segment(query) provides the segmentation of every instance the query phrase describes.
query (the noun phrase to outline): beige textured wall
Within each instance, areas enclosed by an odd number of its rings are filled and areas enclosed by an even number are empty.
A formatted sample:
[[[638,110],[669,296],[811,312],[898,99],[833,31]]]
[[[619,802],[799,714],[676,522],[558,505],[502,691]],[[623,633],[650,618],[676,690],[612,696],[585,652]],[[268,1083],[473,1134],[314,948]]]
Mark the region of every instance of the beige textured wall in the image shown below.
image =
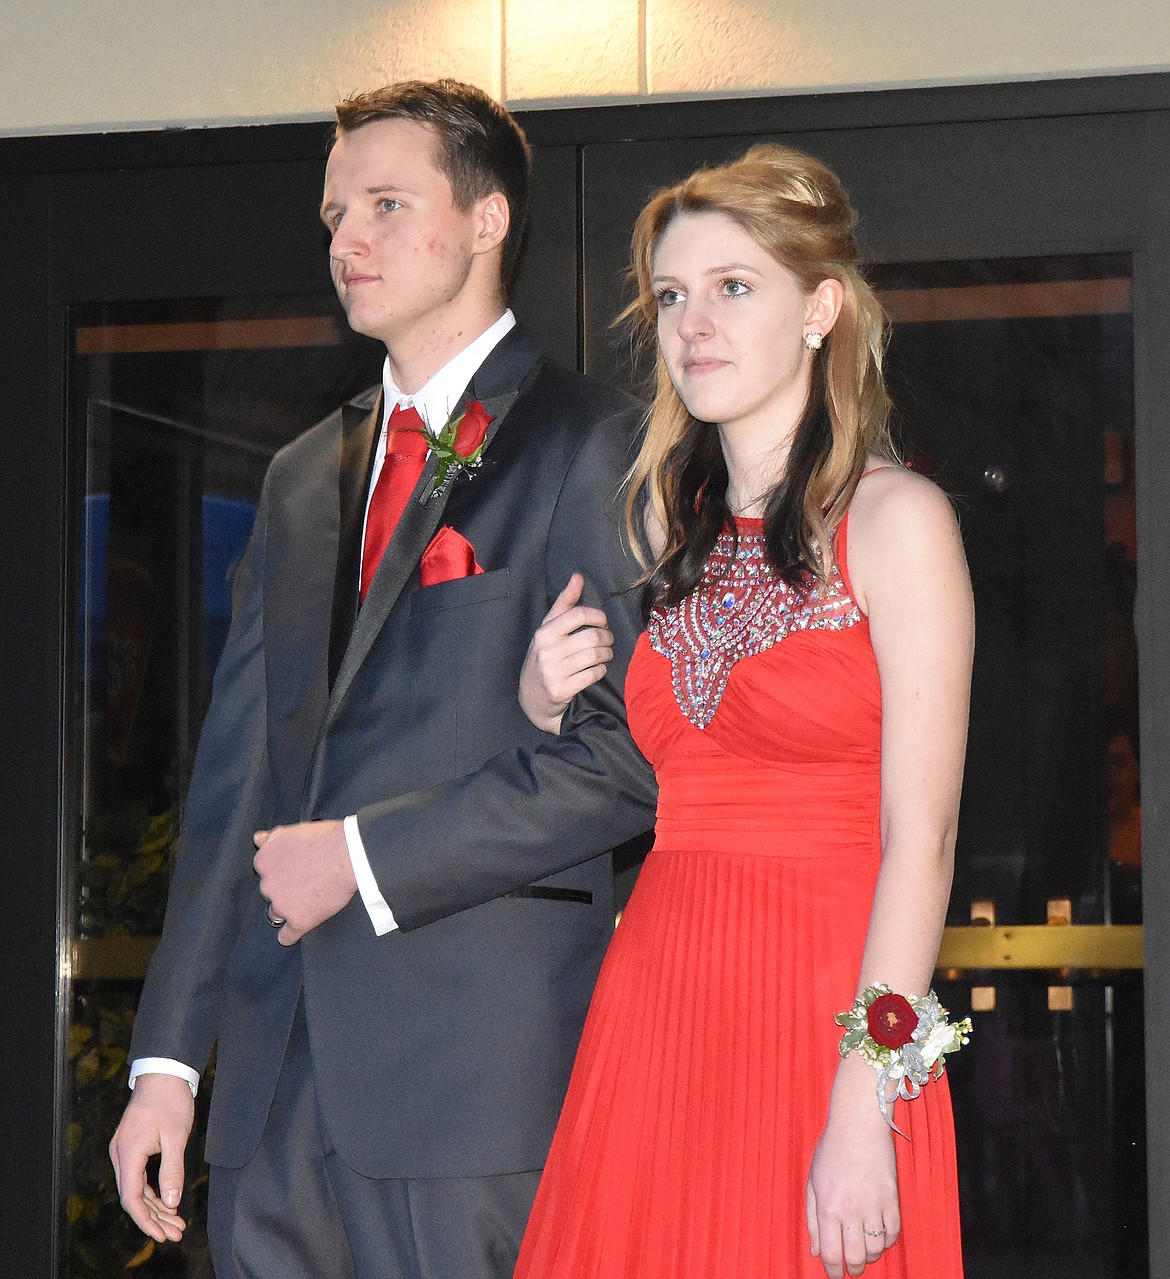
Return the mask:
[[[0,7],[0,133],[58,132],[321,117],[340,95],[394,78],[452,75],[477,82],[515,105],[562,105],[659,97],[764,93],[1054,77],[1170,68],[1170,3],[1164,0],[377,0],[105,0],[14,0]]]

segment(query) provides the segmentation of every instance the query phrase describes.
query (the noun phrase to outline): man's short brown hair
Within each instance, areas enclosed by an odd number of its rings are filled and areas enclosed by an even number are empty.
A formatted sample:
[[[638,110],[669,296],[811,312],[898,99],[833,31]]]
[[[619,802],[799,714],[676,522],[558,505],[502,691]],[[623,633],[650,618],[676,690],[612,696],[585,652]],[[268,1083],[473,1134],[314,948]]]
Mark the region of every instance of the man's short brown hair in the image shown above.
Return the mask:
[[[464,211],[485,196],[499,190],[509,202],[510,226],[503,248],[502,283],[509,290],[515,277],[527,214],[530,164],[530,151],[524,133],[511,114],[481,89],[455,80],[446,79],[430,82],[409,80],[350,97],[335,107],[339,134],[381,119],[404,119],[432,127],[436,137],[435,165],[449,180],[456,206]]]

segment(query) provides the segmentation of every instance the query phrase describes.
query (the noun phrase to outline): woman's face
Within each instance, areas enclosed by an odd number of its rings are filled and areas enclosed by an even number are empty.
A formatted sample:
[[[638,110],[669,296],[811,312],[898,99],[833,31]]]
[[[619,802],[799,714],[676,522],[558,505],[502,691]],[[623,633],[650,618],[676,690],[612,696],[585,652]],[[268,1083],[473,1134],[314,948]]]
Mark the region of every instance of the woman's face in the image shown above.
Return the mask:
[[[804,345],[804,333],[810,329],[826,333],[832,322],[817,323],[821,311],[816,293],[806,293],[796,279],[729,216],[715,211],[677,214],[661,236],[653,259],[652,286],[658,302],[658,342],[672,382],[691,414],[699,420],[718,424],[727,433],[756,436],[779,444],[790,437],[807,400],[812,357]]]

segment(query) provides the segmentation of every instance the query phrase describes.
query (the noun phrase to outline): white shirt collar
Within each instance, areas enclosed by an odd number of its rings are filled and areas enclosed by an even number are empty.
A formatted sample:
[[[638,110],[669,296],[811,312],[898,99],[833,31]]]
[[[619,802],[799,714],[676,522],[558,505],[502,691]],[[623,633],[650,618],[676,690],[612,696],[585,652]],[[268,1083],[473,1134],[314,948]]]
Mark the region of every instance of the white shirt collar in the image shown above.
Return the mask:
[[[446,424],[471,380],[489,354],[516,324],[514,314],[507,308],[499,319],[444,365],[414,395],[404,395],[394,383],[388,357],[383,372],[384,406],[382,425],[383,431],[390,412],[397,405],[414,406],[430,430],[439,430]]]

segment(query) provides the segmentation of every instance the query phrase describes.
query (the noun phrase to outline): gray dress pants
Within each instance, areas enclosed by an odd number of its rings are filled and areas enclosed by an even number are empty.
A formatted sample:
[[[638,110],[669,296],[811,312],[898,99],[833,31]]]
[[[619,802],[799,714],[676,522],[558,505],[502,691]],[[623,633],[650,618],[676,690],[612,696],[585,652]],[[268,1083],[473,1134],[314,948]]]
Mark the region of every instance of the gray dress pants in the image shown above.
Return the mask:
[[[216,1279],[510,1279],[540,1175],[539,1170],[491,1177],[428,1179],[370,1179],[352,1171],[334,1151],[319,1115],[303,1017],[299,1009],[261,1144],[243,1169],[212,1167],[209,1186],[209,1238]]]

